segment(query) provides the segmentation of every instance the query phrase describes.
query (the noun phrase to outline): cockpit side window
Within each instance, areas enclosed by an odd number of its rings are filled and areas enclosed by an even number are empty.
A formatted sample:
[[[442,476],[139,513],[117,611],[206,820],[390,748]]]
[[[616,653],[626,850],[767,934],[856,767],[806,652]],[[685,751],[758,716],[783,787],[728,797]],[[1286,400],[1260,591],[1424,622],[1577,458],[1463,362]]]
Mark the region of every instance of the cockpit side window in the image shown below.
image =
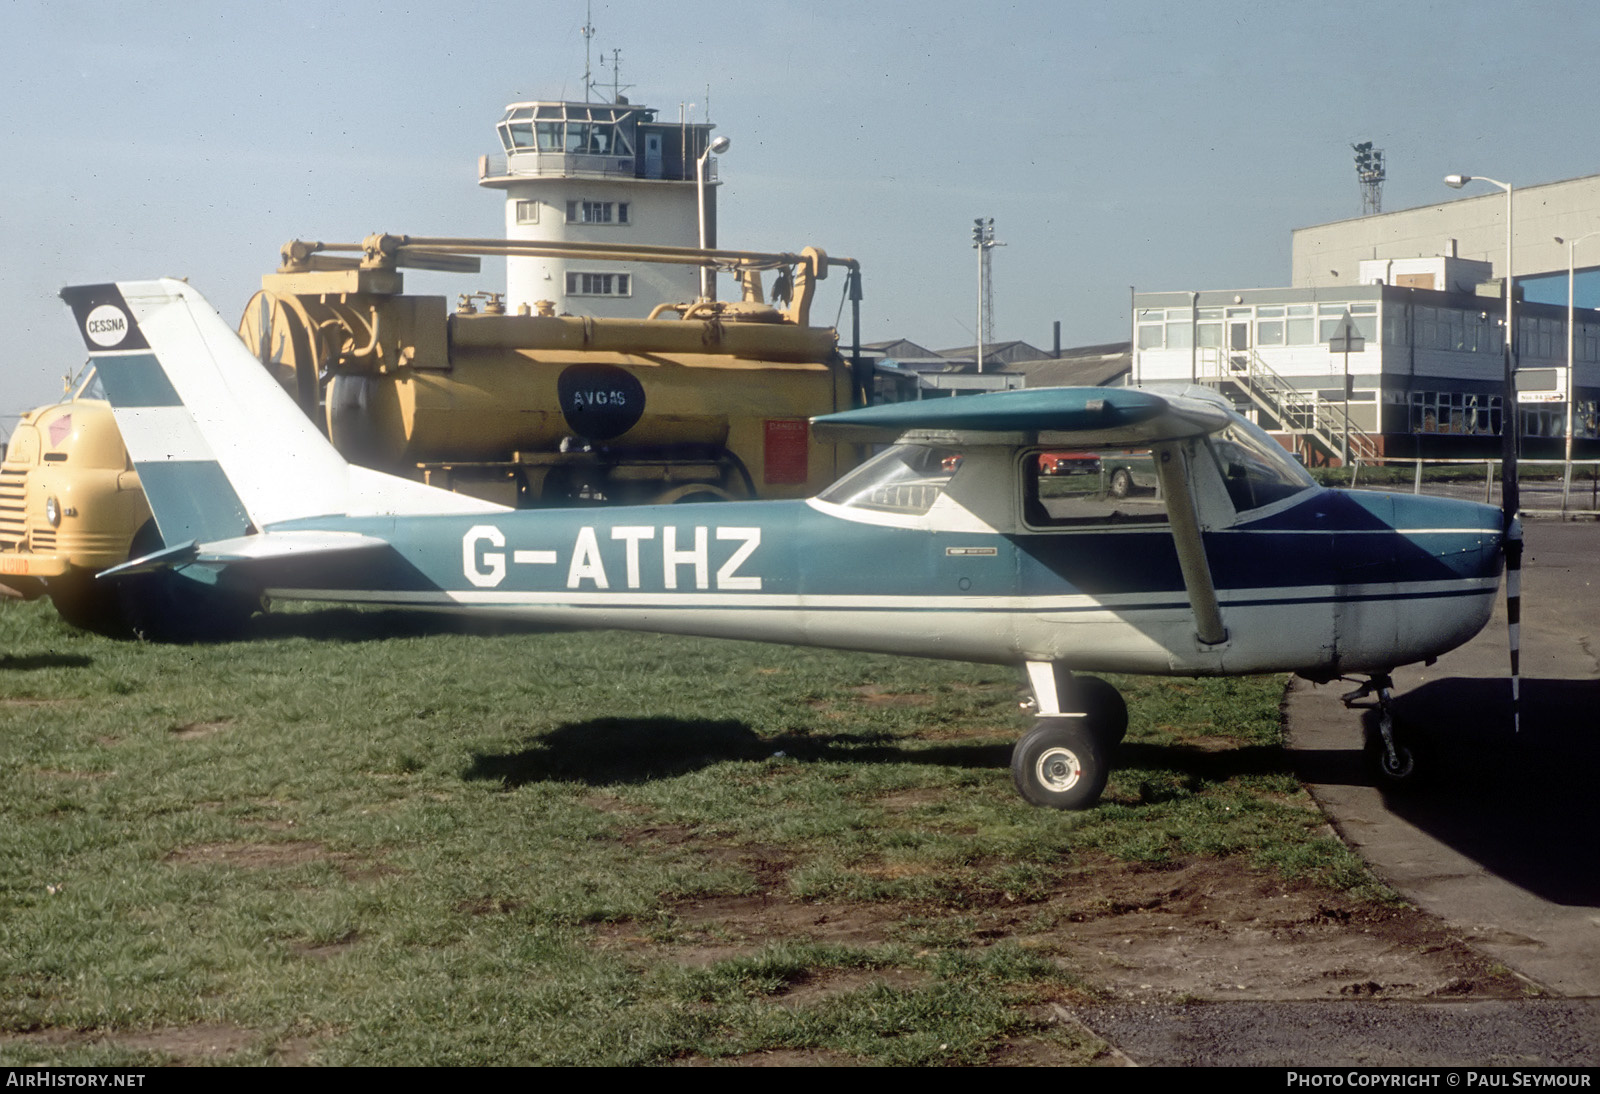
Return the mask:
[[[1165,523],[1168,517],[1155,466],[1155,457],[1148,448],[1082,451],[1028,450],[1021,455],[1024,523],[1033,528],[1043,528]]]
[[[920,444],[897,444],[870,460],[819,495],[819,500],[849,507],[892,513],[917,515],[927,513],[941,495],[961,463],[961,454],[956,449]]]

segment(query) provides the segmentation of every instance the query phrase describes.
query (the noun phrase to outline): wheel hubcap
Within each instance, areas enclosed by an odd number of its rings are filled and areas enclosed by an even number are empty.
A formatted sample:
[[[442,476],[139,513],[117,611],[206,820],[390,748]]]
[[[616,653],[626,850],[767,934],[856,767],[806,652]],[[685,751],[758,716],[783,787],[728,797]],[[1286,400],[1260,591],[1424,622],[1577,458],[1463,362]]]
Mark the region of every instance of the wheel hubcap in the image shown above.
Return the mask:
[[[1057,747],[1046,750],[1036,761],[1035,772],[1038,782],[1049,791],[1061,792],[1071,789],[1081,777],[1082,767],[1078,757],[1069,749]]]

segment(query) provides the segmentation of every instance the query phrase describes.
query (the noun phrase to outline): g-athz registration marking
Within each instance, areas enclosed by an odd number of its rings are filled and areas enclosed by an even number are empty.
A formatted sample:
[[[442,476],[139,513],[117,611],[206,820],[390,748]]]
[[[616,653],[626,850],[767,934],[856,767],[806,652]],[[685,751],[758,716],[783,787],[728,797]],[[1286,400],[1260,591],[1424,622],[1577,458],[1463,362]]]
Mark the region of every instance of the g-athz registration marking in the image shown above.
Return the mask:
[[[565,588],[572,590],[583,588],[586,581],[593,589],[610,590],[614,573],[621,572],[627,589],[640,589],[647,553],[660,567],[664,589],[678,589],[681,567],[690,567],[696,591],[712,588],[710,540],[737,544],[721,561],[715,572],[715,589],[733,591],[761,591],[762,577],[738,572],[761,545],[760,527],[722,527],[693,526],[690,546],[680,547],[678,526],[626,525],[609,529],[609,543],[622,545],[603,552],[594,526],[584,526],[578,529],[569,552]],[[508,574],[507,540],[501,529],[495,524],[475,524],[462,538],[463,577],[477,588],[498,587]],[[560,551],[547,549],[514,549],[508,553],[510,566],[560,566]]]

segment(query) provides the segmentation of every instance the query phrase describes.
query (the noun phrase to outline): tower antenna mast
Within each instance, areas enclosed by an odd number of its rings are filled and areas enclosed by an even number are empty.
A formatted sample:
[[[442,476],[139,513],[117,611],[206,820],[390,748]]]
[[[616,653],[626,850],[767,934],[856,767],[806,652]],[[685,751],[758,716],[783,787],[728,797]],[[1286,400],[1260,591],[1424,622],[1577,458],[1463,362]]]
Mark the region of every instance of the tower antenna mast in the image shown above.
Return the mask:
[[[580,32],[585,42],[585,71],[584,76],[585,102],[592,102],[592,93],[593,89],[591,56],[592,48],[592,40],[595,35],[595,29],[592,25],[592,2],[586,5],[586,17],[585,22]]]

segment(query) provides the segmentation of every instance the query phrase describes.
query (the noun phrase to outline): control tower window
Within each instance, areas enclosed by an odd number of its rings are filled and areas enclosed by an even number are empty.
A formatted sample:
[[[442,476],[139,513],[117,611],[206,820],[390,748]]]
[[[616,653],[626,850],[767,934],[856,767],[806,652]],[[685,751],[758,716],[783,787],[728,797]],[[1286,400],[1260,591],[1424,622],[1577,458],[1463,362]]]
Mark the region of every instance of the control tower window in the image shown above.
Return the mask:
[[[631,274],[568,272],[566,276],[566,291],[568,296],[631,296]]]
[[[571,200],[566,203],[567,223],[604,224],[616,224],[625,225],[630,223],[630,202],[607,202],[580,200]]]
[[[633,153],[630,132],[638,122],[633,108],[556,103],[519,105],[511,107],[497,126],[501,143],[507,154],[537,151],[543,153],[631,157]]]

